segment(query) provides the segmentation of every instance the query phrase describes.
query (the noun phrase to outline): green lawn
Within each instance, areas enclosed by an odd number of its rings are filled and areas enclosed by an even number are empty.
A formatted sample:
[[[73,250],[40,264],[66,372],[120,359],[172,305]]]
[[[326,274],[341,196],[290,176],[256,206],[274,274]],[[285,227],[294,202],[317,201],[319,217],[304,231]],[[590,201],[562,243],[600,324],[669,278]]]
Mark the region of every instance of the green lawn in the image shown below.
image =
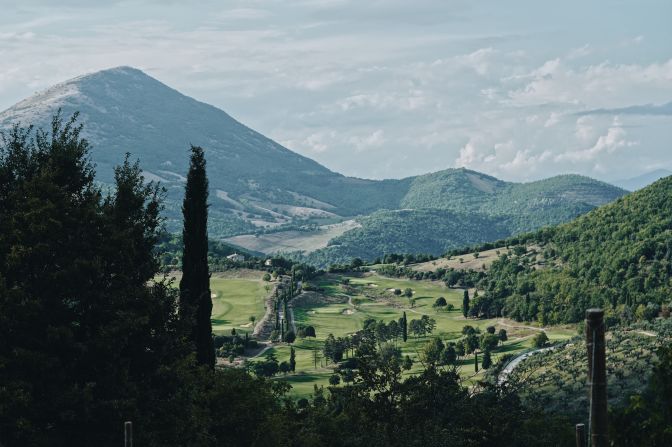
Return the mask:
[[[264,306],[265,300],[269,292],[265,288],[269,285],[260,279],[252,279],[232,278],[212,277],[210,282],[213,299],[212,324],[214,333],[229,333],[232,328],[239,330],[252,332],[252,327],[249,318],[254,315],[258,322],[263,316],[265,311]]]
[[[341,285],[342,276],[331,275],[317,284],[328,295],[349,295],[355,307],[348,304],[319,304],[294,309],[297,324],[313,325],[316,330],[316,339],[298,339],[294,344],[297,356],[297,372],[282,378],[293,386],[291,394],[298,397],[312,393],[314,384],[327,386],[329,376],[334,372],[323,360],[315,367],[313,351],[322,349],[322,342],[330,332],[337,337],[350,334],[362,328],[364,320],[369,317],[387,322],[400,318],[405,310],[409,321],[424,314],[436,319],[437,327],[433,336],[439,336],[445,341],[460,339],[462,327],[468,324],[484,331],[487,326],[494,325],[510,332],[510,339],[493,354],[493,362],[506,353],[517,353],[532,347],[532,336],[537,332],[533,329],[516,329],[500,325],[497,320],[465,320],[461,312],[463,290],[450,289],[440,282],[418,281],[386,278],[376,275],[360,277],[348,277],[352,288],[348,290]],[[409,335],[407,343],[399,342],[403,355],[409,355],[414,361],[429,337],[415,338]],[[573,328],[547,328],[547,334],[552,341],[564,339],[576,334]],[[472,381],[478,377],[474,377],[473,357],[469,356],[459,362],[463,365],[461,372],[465,380]],[[439,296],[445,297],[447,301],[456,307],[450,312],[433,310],[432,305]],[[409,299],[384,291],[395,288],[400,289],[412,288],[415,304],[411,309]],[[280,361],[289,360],[289,346],[279,345],[272,349]],[[421,365],[417,362],[409,374],[419,372]],[[378,299],[372,299],[366,295],[378,295]],[[387,301],[379,298],[382,293]]]

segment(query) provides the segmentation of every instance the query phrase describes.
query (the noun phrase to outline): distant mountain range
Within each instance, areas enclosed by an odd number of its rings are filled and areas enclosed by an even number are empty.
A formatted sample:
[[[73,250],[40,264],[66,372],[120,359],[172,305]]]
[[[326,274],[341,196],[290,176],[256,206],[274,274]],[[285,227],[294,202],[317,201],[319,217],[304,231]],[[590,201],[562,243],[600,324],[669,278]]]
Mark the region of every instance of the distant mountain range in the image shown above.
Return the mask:
[[[530,183],[510,183],[467,169],[453,169],[397,180],[368,180],[343,176],[282,146],[238,122],[222,110],[188,97],[134,68],[120,67],[78,77],[52,87],[27,99],[0,113],[0,130],[14,124],[46,126],[59,107],[66,117],[78,110],[85,127],[84,134],[93,145],[92,158],[96,164],[99,182],[110,183],[113,177],[113,167],[122,161],[127,151],[140,160],[146,179],[160,181],[168,190],[167,208],[168,228],[176,232],[180,227],[180,205],[188,162],[188,150],[190,143],[205,148],[211,189],[210,237],[227,238],[248,234],[262,239],[272,233],[274,240],[280,240],[284,231],[316,241],[314,245],[297,243],[295,248],[311,252],[317,250],[316,259],[346,259],[354,255],[369,258],[389,252],[421,251],[437,254],[452,247],[485,241],[569,220],[626,193],[623,189],[582,176],[566,175]],[[292,251],[294,247],[269,243],[264,252]],[[246,238],[231,239],[244,247]],[[315,238],[316,233],[329,236]]]
[[[615,181],[614,184],[629,191],[635,191],[643,188],[662,178],[672,175],[672,171],[663,169],[660,169],[634,177]]]

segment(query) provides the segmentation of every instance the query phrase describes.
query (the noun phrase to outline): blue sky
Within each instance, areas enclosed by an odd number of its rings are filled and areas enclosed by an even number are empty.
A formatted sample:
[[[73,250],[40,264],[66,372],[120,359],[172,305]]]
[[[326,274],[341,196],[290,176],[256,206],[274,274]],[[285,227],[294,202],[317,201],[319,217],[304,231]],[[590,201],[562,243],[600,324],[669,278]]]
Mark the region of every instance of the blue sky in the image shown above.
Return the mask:
[[[84,73],[120,65],[135,66],[184,93],[221,108],[244,123],[296,151],[344,174],[372,178],[398,178],[462,165],[509,180],[532,180],[570,171],[612,181],[660,168],[672,169],[672,107],[654,108],[672,101],[672,1],[466,1],[434,0],[202,1],[198,2],[142,1],[26,0],[0,3],[0,109],[4,109],[27,96],[50,85]]]

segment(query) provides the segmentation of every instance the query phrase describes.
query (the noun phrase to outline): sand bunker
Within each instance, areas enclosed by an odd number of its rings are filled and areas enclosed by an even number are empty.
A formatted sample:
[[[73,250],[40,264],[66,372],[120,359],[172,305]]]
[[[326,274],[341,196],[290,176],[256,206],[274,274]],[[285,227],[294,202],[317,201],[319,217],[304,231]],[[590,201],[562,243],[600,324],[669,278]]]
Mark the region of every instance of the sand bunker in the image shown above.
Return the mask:
[[[378,284],[372,283],[368,283],[367,285],[368,287],[377,288],[379,287]]]
[[[217,298],[217,294],[215,293],[211,293],[211,297],[212,299]]]
[[[350,309],[346,309],[342,311],[342,314],[345,315],[350,315],[354,314],[354,310]]]

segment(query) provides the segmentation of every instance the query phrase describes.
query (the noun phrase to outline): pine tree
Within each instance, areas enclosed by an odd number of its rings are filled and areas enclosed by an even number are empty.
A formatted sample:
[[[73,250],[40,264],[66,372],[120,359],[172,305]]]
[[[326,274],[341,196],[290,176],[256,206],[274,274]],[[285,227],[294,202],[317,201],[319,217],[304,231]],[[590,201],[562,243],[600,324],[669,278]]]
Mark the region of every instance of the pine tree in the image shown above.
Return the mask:
[[[407,341],[408,329],[406,312],[403,313],[401,328],[402,330],[402,338],[405,343]]]
[[[476,350],[474,353],[474,361],[475,371],[477,374],[479,370],[478,365],[478,354]]]
[[[293,347],[290,347],[290,357],[289,361],[290,369],[292,372],[295,372],[296,365],[295,352],[295,351]]]
[[[470,306],[470,302],[468,290],[465,289],[463,297],[462,311],[465,318],[467,318],[469,312]]]
[[[207,199],[208,195],[208,182],[206,172],[206,163],[202,148],[192,146],[189,172],[188,173],[183,208],[184,223],[183,234],[184,247],[182,264],[183,274],[180,284],[180,314],[190,328],[190,337],[195,346],[198,363],[214,367],[215,361],[215,354],[212,336],[211,316],[212,308],[211,292],[209,283],[207,221],[208,211]]]

